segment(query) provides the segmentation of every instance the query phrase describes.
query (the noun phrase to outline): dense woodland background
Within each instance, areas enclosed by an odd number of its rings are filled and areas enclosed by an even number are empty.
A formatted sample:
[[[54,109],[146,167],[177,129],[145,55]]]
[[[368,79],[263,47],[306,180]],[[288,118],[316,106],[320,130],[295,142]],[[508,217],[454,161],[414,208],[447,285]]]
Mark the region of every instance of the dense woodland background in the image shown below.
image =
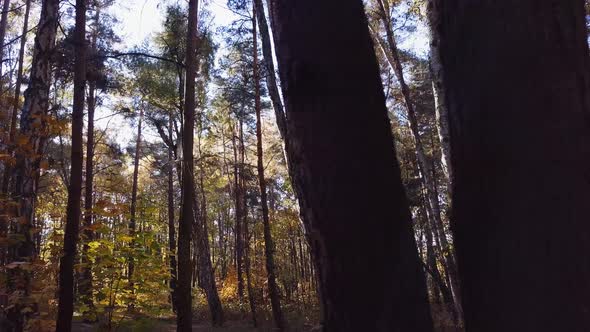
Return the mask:
[[[588,195],[588,151],[578,139],[588,136],[590,69],[587,44],[590,20],[579,1],[522,1],[512,7],[485,1],[466,6],[467,1],[405,0],[323,1],[230,0],[223,5],[236,19],[226,26],[214,26],[210,1],[161,1],[160,8],[165,17],[161,31],[138,47],[123,50],[116,0],[2,0],[0,46],[0,331],[100,330],[113,331],[190,330],[192,325],[307,331],[322,324],[324,331],[482,331],[587,331],[590,327],[587,245],[590,239],[582,208]],[[400,42],[430,38],[428,55],[399,48]],[[451,230],[452,216],[459,242],[458,253]]]

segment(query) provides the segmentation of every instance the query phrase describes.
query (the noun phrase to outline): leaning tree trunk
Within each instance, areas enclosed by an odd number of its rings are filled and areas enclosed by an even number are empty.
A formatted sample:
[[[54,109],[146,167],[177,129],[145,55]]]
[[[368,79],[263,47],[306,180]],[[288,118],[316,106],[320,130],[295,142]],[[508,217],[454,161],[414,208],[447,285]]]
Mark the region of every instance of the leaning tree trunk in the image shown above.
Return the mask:
[[[276,327],[280,330],[284,330],[285,326],[285,322],[280,303],[280,295],[278,286],[276,280],[274,257],[274,245],[271,233],[268,202],[264,169],[262,138],[261,104],[260,87],[260,77],[258,65],[258,55],[256,15],[257,8],[253,3],[253,16],[252,20],[253,32],[253,72],[255,95],[256,127],[257,145],[257,166],[262,210],[265,251],[265,263],[267,275],[267,281],[273,317]]]
[[[68,198],[64,239],[64,250],[60,259],[59,280],[59,300],[56,330],[67,332],[72,330],[72,318],[74,306],[74,263],[78,238],[81,213],[81,201],[83,158],[83,139],[84,111],[86,76],[86,42],[85,38],[86,26],[86,0],[76,0],[76,20],[74,36],[75,44],[74,87],[72,118],[71,177],[70,185],[68,189]]]
[[[373,49],[361,0],[327,1],[300,0],[296,2],[274,0],[271,7],[275,15],[278,59],[287,112],[287,129],[286,146],[294,185],[302,206],[305,224],[315,258],[320,291],[324,331],[433,331],[425,283],[412,230],[410,213],[400,176],[376,58]],[[338,6],[338,15],[334,14],[334,7]]]
[[[49,105],[49,96],[52,56],[55,45],[59,5],[59,0],[45,0],[42,5],[39,23],[34,45],[33,57],[28,88],[25,92],[25,100],[20,121],[19,136],[26,140],[17,148],[16,155],[17,162],[16,173],[15,197],[19,197],[19,209],[18,213],[21,221],[18,226],[18,232],[24,236],[24,241],[18,250],[17,255],[22,259],[28,259],[34,255],[34,245],[30,231],[33,225],[35,198],[37,190],[39,169],[48,132],[47,120]]]
[[[590,250],[590,183],[588,179],[590,160],[590,66],[583,0],[569,1],[528,0],[514,2],[492,1],[448,1],[436,0],[433,9],[437,24],[450,120],[454,177],[453,202],[453,224],[462,283],[466,327],[467,331],[590,331],[590,260],[585,256]]]
[[[406,108],[411,132],[415,142],[417,158],[423,182],[426,188],[426,194],[434,228],[438,229],[442,255],[450,282],[450,288],[453,296],[453,300],[457,317],[462,321],[462,311],[455,255],[447,239],[443,224],[433,163],[427,156],[422,139],[419,132],[418,119],[409,87],[406,83],[400,57],[395,38],[390,13],[390,9],[388,3],[382,0],[376,0],[380,10],[380,17],[386,32],[387,40],[385,45],[378,35],[374,32],[382,47],[399,83]]]
[[[179,223],[178,246],[177,254],[178,258],[177,315],[177,331],[192,331],[192,290],[191,283],[192,279],[191,252],[191,230],[194,219],[194,202],[195,198],[194,183],[194,163],[193,158],[195,110],[195,83],[197,68],[196,64],[197,42],[197,28],[198,0],[189,0],[187,41],[185,65],[186,71],[184,107],[184,119],[182,141],[183,156],[182,165],[182,179],[181,183],[182,189],[181,219]]]

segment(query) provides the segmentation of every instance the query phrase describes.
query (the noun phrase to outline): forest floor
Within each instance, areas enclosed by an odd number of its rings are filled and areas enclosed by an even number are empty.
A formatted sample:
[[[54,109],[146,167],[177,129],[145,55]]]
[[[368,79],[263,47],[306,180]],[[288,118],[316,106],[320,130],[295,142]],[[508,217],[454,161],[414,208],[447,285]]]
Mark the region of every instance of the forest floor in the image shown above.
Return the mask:
[[[269,326],[254,328],[249,322],[231,321],[226,322],[223,327],[217,328],[213,328],[209,323],[205,323],[201,321],[194,321],[191,329],[195,332],[271,332],[276,330]],[[124,322],[117,327],[112,329],[112,331],[123,332],[171,332],[176,331],[176,325],[174,321],[151,320],[138,324],[125,324],[129,322]],[[98,325],[87,324],[80,322],[74,322],[72,332],[96,332],[109,331],[105,329],[101,329]],[[312,330],[312,326],[302,326],[288,329],[288,331],[299,332],[307,332]]]

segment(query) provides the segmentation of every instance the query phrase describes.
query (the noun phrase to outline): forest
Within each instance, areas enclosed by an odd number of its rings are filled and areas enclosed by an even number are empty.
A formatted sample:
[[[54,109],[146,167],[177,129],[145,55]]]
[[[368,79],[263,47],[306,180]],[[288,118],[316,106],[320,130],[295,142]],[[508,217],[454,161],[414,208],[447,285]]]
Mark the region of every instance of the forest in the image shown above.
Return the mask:
[[[529,332],[590,332],[590,0],[96,0],[0,0],[0,331],[124,331]]]

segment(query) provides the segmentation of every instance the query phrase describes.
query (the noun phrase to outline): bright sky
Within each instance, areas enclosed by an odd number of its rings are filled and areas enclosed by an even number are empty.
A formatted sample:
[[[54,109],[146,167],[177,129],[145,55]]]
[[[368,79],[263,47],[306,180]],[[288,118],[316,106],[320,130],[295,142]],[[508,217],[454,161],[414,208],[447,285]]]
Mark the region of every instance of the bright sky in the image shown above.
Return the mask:
[[[126,0],[117,2],[110,10],[111,14],[119,19],[119,26],[116,30],[124,42],[119,46],[121,50],[128,49],[140,44],[154,36],[157,32],[161,31],[166,5],[178,3],[186,4],[187,0]],[[108,105],[97,111],[97,118],[105,118],[97,122],[97,127],[104,129],[107,125],[111,130],[115,129],[117,136],[116,140],[124,147],[132,142],[135,130],[130,127],[129,122],[119,116],[113,117],[108,117],[113,111]],[[399,43],[400,49],[410,50],[420,56],[427,56],[427,32],[424,26],[418,26],[416,31],[409,34],[402,34]],[[207,9],[213,14],[213,23],[216,27],[225,26],[231,23],[236,17],[227,7],[226,0],[207,0]],[[151,141],[159,139],[156,133],[147,130],[144,135],[144,139]],[[201,0],[199,6],[203,6],[203,1]]]

